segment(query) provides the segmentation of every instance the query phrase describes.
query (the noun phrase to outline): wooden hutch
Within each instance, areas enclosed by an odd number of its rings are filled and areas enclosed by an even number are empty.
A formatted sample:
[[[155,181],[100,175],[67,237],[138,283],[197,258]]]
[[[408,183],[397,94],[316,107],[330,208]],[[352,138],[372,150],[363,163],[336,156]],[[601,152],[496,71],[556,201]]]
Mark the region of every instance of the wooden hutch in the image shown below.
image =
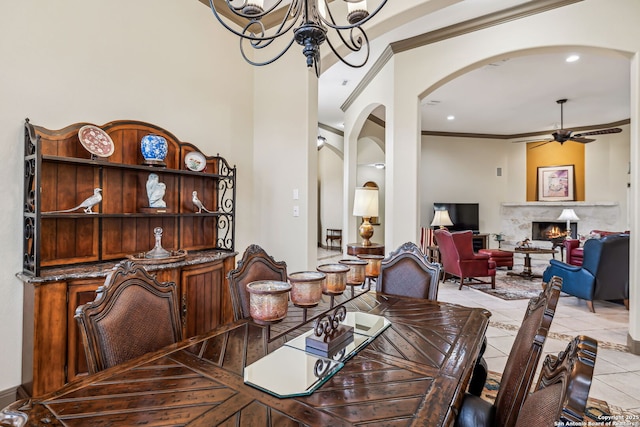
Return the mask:
[[[77,123],[60,130],[49,130],[31,124],[27,118],[24,137],[24,238],[23,271],[17,275],[24,282],[23,365],[21,395],[37,396],[56,389],[86,372],[86,359],[74,316],[76,307],[95,298],[94,292],[117,262],[129,256],[149,251],[155,244],[154,228],[162,227],[162,246],[169,250],[186,250],[186,257],[169,262],[145,263],[145,268],[155,274],[159,280],[177,282],[181,298],[181,315],[184,338],[197,335],[234,319],[226,280],[227,272],[234,268],[236,169],[219,156],[206,156],[206,169],[194,172],[185,166],[185,156],[199,149],[188,143],[181,142],[169,132],[152,124],[136,121],[116,121],[100,126],[113,140],[114,153],[106,158],[93,156],[81,145],[78,130],[89,123]],[[161,135],[167,140],[168,152],[162,167],[145,165],[140,146],[141,138],[149,134]],[[168,208],[149,213],[146,185],[150,173],[155,173],[166,186],[164,198]],[[94,188],[102,188],[102,202],[93,208],[93,213],[85,213],[82,209],[72,212],[56,212],[77,206],[94,192]],[[193,190],[210,212],[198,213],[192,202]]]

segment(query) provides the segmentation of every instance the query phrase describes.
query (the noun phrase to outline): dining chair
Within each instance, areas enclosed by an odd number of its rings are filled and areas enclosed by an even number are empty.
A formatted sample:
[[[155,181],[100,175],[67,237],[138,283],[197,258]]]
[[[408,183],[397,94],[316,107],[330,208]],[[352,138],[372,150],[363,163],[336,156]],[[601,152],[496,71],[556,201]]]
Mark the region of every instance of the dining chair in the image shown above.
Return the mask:
[[[518,415],[516,427],[570,425],[587,425],[584,421],[587,402],[597,355],[597,341],[587,336],[577,336],[568,344],[567,348],[556,356],[549,355],[545,358],[535,391],[527,397]]]
[[[285,261],[276,261],[262,248],[258,245],[252,244],[247,247],[236,269],[230,271],[227,276],[229,284],[234,316],[234,320],[237,320],[250,317],[250,297],[245,285],[251,282],[261,280],[268,280],[287,281],[287,266]]]
[[[562,280],[554,276],[539,295],[530,299],[526,312],[513,344],[504,369],[499,390],[493,404],[473,394],[466,393],[463,400],[455,425],[461,427],[472,427],[490,426],[511,427],[515,425],[520,410],[530,390],[547,335],[552,322],[562,286]]]
[[[160,283],[141,266],[128,260],[117,264],[106,279],[104,284],[97,289],[94,301],[77,307],[75,314],[86,355],[89,373],[94,373],[119,364],[149,352],[155,351],[182,339],[182,331],[178,307],[179,301],[176,284],[172,282]]]
[[[385,294],[433,300],[437,300],[441,264],[429,262],[424,254],[417,245],[411,242],[406,242],[382,260],[380,272],[376,285],[376,292]]]
[[[434,237],[438,246],[440,257],[443,267],[445,279],[449,276],[457,277],[460,281],[459,290],[464,284],[481,283],[491,284],[492,289],[495,289],[495,285],[496,263],[490,259],[490,255],[475,253],[473,249],[473,236],[472,231],[464,231],[452,233],[445,229],[437,229],[434,233]],[[489,278],[484,280],[479,278]]]

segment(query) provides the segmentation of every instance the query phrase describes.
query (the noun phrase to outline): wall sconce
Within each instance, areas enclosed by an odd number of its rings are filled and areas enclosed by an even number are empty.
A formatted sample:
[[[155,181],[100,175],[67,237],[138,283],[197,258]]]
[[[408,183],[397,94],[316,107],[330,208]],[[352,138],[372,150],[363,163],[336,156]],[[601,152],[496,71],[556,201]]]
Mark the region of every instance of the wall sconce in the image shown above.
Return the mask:
[[[319,135],[317,138],[317,149],[319,150],[323,147],[326,142],[326,138],[322,136]]]
[[[373,236],[374,230],[370,222],[371,217],[378,216],[378,189],[369,187],[359,187],[355,188],[353,216],[363,216],[363,222],[359,228],[359,234],[363,239],[362,246],[371,246],[370,238]]]

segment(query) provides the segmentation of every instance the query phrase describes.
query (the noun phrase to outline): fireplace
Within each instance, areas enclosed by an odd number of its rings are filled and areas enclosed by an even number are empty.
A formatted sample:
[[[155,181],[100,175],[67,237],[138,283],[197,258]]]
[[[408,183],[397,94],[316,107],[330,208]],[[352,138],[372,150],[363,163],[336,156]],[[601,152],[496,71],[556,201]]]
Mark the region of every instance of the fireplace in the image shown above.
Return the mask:
[[[553,222],[561,231],[565,231],[566,221],[556,220],[564,208],[573,208],[580,219],[570,226],[572,236],[577,238],[577,233],[585,234],[594,229],[607,230],[626,229],[621,205],[615,202],[506,202],[501,204],[500,217],[500,228],[496,230],[504,235],[503,247],[514,245],[526,238],[535,239],[532,235],[532,222],[536,221],[549,223]],[[534,235],[538,233],[534,231]]]
[[[531,232],[532,240],[547,241],[553,241],[564,237],[566,233],[566,222],[558,221],[533,221]],[[577,222],[570,222],[570,233],[572,238],[577,238]]]

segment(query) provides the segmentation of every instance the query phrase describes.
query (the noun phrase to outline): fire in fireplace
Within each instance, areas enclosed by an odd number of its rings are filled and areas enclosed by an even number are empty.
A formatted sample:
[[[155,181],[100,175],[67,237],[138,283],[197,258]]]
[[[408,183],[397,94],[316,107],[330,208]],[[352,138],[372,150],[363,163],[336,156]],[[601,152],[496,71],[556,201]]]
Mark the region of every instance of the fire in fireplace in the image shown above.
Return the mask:
[[[566,235],[566,222],[539,221],[537,222],[532,222],[532,230],[531,232],[532,240],[547,241],[553,241],[562,238]],[[577,223],[573,221],[570,225],[570,233],[572,238],[577,238]]]

